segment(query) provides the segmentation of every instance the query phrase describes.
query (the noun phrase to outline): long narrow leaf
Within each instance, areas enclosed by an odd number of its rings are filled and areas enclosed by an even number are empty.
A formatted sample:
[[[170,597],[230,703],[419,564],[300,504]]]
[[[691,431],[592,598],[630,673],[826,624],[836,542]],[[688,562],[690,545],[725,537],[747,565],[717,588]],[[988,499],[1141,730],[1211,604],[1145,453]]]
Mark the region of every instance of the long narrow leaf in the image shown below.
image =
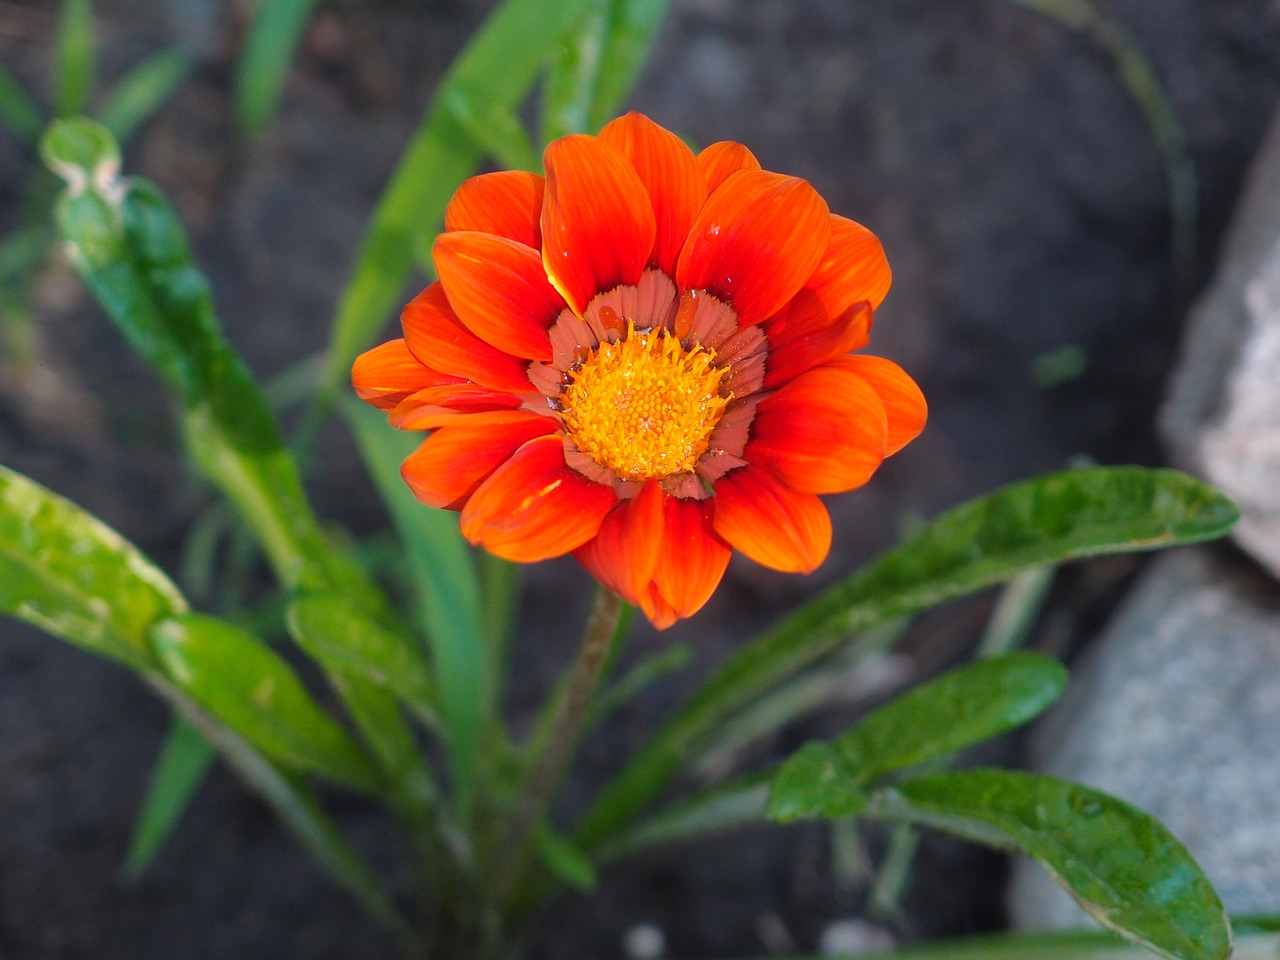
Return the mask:
[[[473,140],[455,114],[452,104],[460,97],[464,102],[489,105],[488,109],[514,110],[525,98],[552,45],[585,8],[587,0],[503,0],[448,71],[425,119],[403,156],[374,213],[336,317],[319,403],[327,405],[348,380],[352,360],[366,347],[394,311],[412,271],[415,251],[439,229],[447,202],[457,186],[481,161],[485,148]]]
[[[184,421],[188,443],[205,473],[240,510],[286,589],[340,589],[375,612],[389,616],[390,604],[345,555],[332,547],[321,531],[304,494],[298,472],[252,375],[220,332],[206,278],[196,268],[183,226],[159,190],[144,180],[118,178],[119,148],[103,126],[81,119],[53,124],[42,145],[47,164],[69,184],[57,207],[57,223],[73,263],[86,285],[134,348],[177,390],[186,409]]]
[[[120,80],[99,113],[99,119],[118,141],[124,141],[169,98],[191,71],[192,60],[180,51],[172,50],[157,54],[135,67]]]
[[[411,928],[380,886],[377,879],[325,815],[315,796],[300,779],[284,772],[233,731],[210,716],[192,699],[166,677],[154,675],[151,679],[156,690],[219,751],[239,776],[255,790],[336,882],[356,899],[369,914],[396,938],[410,957],[422,950]]]
[[[312,698],[289,665],[271,649],[231,624],[204,615],[188,614],[162,620],[151,630],[151,642],[168,677],[206,710],[266,755],[294,770],[323,775],[350,787],[379,793],[380,779],[367,757],[340,726]]]
[[[83,111],[94,82],[96,51],[93,33],[93,14],[90,0],[63,0],[58,33],[55,45],[55,81],[54,112],[57,117],[70,117]]]
[[[300,646],[317,661],[344,674],[360,677],[371,684],[394,693],[414,712],[428,722],[434,721],[436,710],[432,683],[421,652],[403,636],[389,631],[336,594],[313,594],[294,601],[288,609],[287,620],[290,632]]]
[[[418,595],[419,621],[430,646],[450,750],[450,764],[460,808],[465,809],[484,727],[495,714],[496,678],[503,666],[483,624],[478,576],[471,552],[459,532],[455,514],[421,505],[400,477],[400,464],[419,442],[413,436],[388,429],[383,415],[372,408],[353,402],[342,405],[343,412],[399,535]]]
[[[215,755],[213,749],[200,733],[180,715],[175,713],[154,770],[146,799],[135,824],[124,866],[126,875],[137,878],[146,869],[175,828],[187,806],[209,771]]]
[[[1088,788],[1043,776],[1011,771],[981,769],[939,774],[907,780],[873,798],[867,815],[932,827],[980,842],[1019,850],[1035,858],[1102,924],[1170,960],[1224,960],[1231,952],[1231,931],[1220,900],[1202,871],[1180,843],[1152,817],[1115,798]]]
[[[575,132],[594,132],[613,116],[627,96],[651,48],[670,0],[593,0],[592,4],[559,45],[559,54],[547,79],[543,103],[543,136],[547,140]]]
[[[0,612],[24,620],[68,642],[143,671],[156,666],[146,641],[148,628],[159,618],[185,612],[188,605],[176,586],[136,548],[90,514],[21,475],[0,466]]]
[[[889,953],[866,954],[862,960],[1150,960],[1151,954],[1145,947],[1127,944],[1114,935],[1100,931],[1072,931],[1064,932],[996,935],[945,941],[927,945],[898,948]],[[1236,937],[1232,960],[1273,960],[1280,955],[1280,933],[1248,933]],[[784,960],[823,960],[818,957],[789,957]]]
[[[657,795],[703,741],[729,715],[843,643],[850,633],[995,584],[1030,568],[1100,554],[1147,550],[1216,538],[1230,529],[1239,513],[1228,497],[1178,471],[1119,467],[1062,472],[1015,484],[950,510],[866,568],[821,595],[743,649],[721,668],[623,771],[584,820],[576,839],[587,850],[616,830]]]
[[[247,133],[258,134],[268,126],[276,112],[286,78],[303,31],[317,0],[265,0],[259,3],[237,65],[235,77],[235,103],[237,117],[241,127]]]
[[[0,63],[0,120],[17,137],[29,146],[35,147],[45,124],[43,112],[21,83]]]
[[[1021,652],[968,664],[914,688],[867,715],[833,743],[809,744],[785,763],[775,780],[769,803],[769,816],[784,822],[807,816],[841,817],[850,815],[849,796],[860,806],[862,789],[884,775],[941,759],[1019,726],[1048,708],[1064,690],[1068,673],[1056,660],[1036,654]],[[838,810],[827,809],[832,802]]]

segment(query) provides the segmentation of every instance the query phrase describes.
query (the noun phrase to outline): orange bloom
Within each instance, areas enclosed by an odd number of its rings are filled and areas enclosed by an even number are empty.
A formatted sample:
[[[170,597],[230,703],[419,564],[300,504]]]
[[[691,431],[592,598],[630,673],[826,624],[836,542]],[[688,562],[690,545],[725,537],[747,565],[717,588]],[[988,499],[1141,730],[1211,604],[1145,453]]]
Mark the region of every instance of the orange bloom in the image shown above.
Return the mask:
[[[354,388],[401,429],[431,431],[401,471],[418,499],[460,513],[466,539],[512,561],[531,562],[571,552],[600,581],[640,607],[659,629],[699,610],[718,585],[734,548],[774,570],[809,573],[827,557],[833,530],[819,495],[850,490],[866,482],[883,460],[921,432],[926,414],[925,400],[911,378],[889,360],[849,353],[867,344],[873,313],[890,286],[890,272],[877,237],[859,224],[833,214],[807,181],[766,171],[743,145],[722,141],[695,155],[678,137],[635,112],[609,123],[598,136],[573,135],[551,143],[545,154],[546,177],[516,171],[481,175],[465,182],[452,199],[433,252],[439,278],[403,310],[403,337],[366,352],[354,364]]]

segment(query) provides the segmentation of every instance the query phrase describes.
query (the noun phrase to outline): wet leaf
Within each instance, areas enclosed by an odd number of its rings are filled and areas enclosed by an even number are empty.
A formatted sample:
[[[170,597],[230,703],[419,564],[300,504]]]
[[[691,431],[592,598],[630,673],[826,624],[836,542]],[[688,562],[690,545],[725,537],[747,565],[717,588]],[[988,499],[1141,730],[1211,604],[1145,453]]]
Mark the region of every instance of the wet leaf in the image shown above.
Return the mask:
[[[733,656],[623,770],[586,818],[576,839],[589,850],[648,803],[726,718],[834,650],[856,631],[1004,581],[1025,570],[1087,556],[1147,550],[1216,538],[1228,532],[1239,514],[1230,498],[1179,471],[1118,467],[1068,471],[1020,482],[953,508],[922,528],[902,544],[798,610]]]
[[[889,773],[944,757],[1018,727],[1046,710],[1064,691],[1068,678],[1067,670],[1053,658],[1021,651],[967,665],[916,687],[866,716],[851,730],[833,743],[858,785],[865,785]]]
[[[1231,952],[1231,933],[1222,905],[1207,878],[1180,842],[1152,817],[1111,796],[1089,788],[1043,776],[1011,771],[982,769],[931,775],[907,780],[874,796],[868,816],[931,827],[985,844],[1022,851],[1036,859],[1099,922],[1164,957],[1180,960],[1224,960]]]

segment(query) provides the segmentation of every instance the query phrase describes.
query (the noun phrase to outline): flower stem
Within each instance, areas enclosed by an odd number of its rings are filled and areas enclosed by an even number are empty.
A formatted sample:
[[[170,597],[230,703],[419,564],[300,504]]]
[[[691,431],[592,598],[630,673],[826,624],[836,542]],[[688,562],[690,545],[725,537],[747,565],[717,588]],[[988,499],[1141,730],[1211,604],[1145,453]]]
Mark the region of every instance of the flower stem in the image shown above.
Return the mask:
[[[526,848],[533,830],[546,815],[559,784],[574,753],[600,677],[608,658],[623,607],[623,601],[618,594],[602,586],[599,590],[579,650],[560,695],[549,733],[528,777],[523,797],[511,820],[501,850],[516,851],[519,858],[497,881],[504,895],[523,871]]]

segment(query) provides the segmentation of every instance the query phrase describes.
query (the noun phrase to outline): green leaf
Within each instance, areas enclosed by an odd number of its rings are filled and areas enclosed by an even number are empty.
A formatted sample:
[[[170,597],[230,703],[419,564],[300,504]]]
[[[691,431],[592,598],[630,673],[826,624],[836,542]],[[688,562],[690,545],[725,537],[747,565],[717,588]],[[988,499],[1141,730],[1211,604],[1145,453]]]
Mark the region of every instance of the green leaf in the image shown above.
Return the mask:
[[[865,785],[889,773],[939,759],[1020,726],[1044,711],[1062,694],[1068,679],[1067,671],[1055,659],[1023,651],[969,664],[918,686],[863,718],[854,728],[836,740],[834,746],[850,770],[857,785]]]
[[[556,835],[544,825],[535,830],[534,841],[538,854],[551,874],[578,892],[589,892],[594,889],[598,882],[597,874],[590,860],[567,840]]]
[[[1031,568],[1094,555],[1154,549],[1216,538],[1226,533],[1239,515],[1231,499],[1179,471],[1116,467],[1062,472],[1018,483],[953,508],[864,569],[819,596],[742,649],[718,671],[627,766],[584,820],[576,839],[587,850],[623,824],[654,797],[697,749],[729,716],[843,644],[849,634],[1001,582]]]
[[[99,114],[100,121],[118,141],[125,141],[165,102],[188,75],[192,67],[192,60],[181,51],[171,50],[156,54],[134,68],[119,81]]]
[[[773,770],[745,775],[700,791],[670,804],[617,835],[595,852],[600,861],[610,861],[644,850],[752,823],[766,821],[766,808]]]
[[[1020,726],[1046,709],[1061,695],[1068,678],[1066,669],[1051,658],[1023,651],[966,665],[918,686],[864,717],[855,727],[832,743],[810,743],[788,759],[775,779],[769,802],[769,817],[785,822],[802,817],[842,818],[858,812],[866,803],[864,787],[885,775],[936,760]]]
[[[767,814],[773,820],[786,823],[805,818],[841,819],[861,812],[867,807],[867,797],[848,765],[834,746],[825,742],[815,741],[806,744],[786,761],[775,777],[769,796]]]
[[[959,939],[925,945],[902,947],[887,953],[867,954],[865,960],[1149,960],[1151,953],[1143,947],[1127,944],[1105,931],[1079,931],[1024,934],[1007,934]],[[1273,960],[1280,955],[1280,933],[1246,933],[1236,937],[1231,960]],[[792,957],[787,960],[822,960],[817,957],[806,958]]]
[[[68,642],[141,671],[154,670],[155,664],[147,643],[148,628],[160,618],[187,611],[187,603],[175,585],[131,544],[84,510],[21,475],[0,466],[0,612],[24,620]]]
[[[43,113],[39,106],[22,85],[4,66],[0,63],[0,122],[4,123],[16,137],[29,146],[35,146],[45,125]]]
[[[486,147],[474,141],[449,105],[461,97],[464,102],[513,111],[525,98],[552,45],[585,9],[587,0],[503,0],[448,71],[424,121],[404,154],[374,213],[336,317],[319,403],[326,404],[348,383],[353,358],[368,345],[396,308],[413,267],[414,252],[439,230],[447,203],[459,183],[477,167]]]
[[[668,7],[668,0],[593,0],[590,7],[558,45],[559,54],[547,79],[543,104],[543,136],[547,141],[574,132],[595,132],[616,113],[630,91],[655,39]]]
[[[93,15],[90,0],[63,0],[55,51],[55,116],[68,117],[83,111],[94,82],[96,48],[93,33]]]
[[[378,687],[392,692],[412,710],[430,723],[435,721],[434,695],[428,671],[420,651],[403,636],[388,630],[337,594],[305,596],[296,600],[288,607],[287,620],[290,633],[301,648],[330,671],[359,677]]]
[[[361,859],[327,818],[312,792],[298,778],[283,771],[230,728],[211,717],[188,694],[165,678],[159,677],[153,682],[159,693],[217,749],[242,779],[257,792],[337,883],[354,897],[368,913],[397,939],[407,956],[417,956],[423,949],[412,930]]]
[[[669,5],[669,0],[611,0],[603,40],[602,66],[595,87],[591,108],[589,129],[596,130],[612,118],[629,94],[652,47]]]
[[[191,249],[179,219],[159,190],[145,180],[117,180],[118,149],[106,128],[91,121],[80,119],[53,124],[42,145],[47,163],[69,183],[57,209],[58,228],[79,275],[130,343],[178,392],[185,406],[184,427],[190,448],[205,473],[237,507],[265,552],[281,582],[289,589],[341,590],[371,610],[390,618],[390,605],[347,556],[332,547],[322,533],[306,499],[294,460],[284,445],[269,408],[246,366],[221,334],[206,279],[194,266]]]
[[[69,200],[76,200],[91,186],[101,189],[114,187],[119,172],[121,159],[118,146],[108,131],[98,123],[81,118],[53,122],[46,131],[40,145],[42,158],[52,171],[68,182]],[[105,229],[97,222],[96,211],[91,208],[79,215],[86,218],[86,223],[99,230]]]
[[[866,815],[931,827],[982,843],[1021,850],[1039,861],[1100,923],[1160,955],[1177,960],[1224,960],[1231,952],[1231,932],[1221,903],[1206,877],[1182,845],[1154,818],[1111,796],[1083,786],[1022,772],[982,769],[923,776],[876,794]]]
[[[205,709],[267,756],[297,771],[319,774],[351,787],[375,793],[381,791],[380,777],[367,757],[342,728],[312,698],[288,664],[265,645],[232,625],[208,616],[191,614],[162,620],[151,630],[152,645],[169,678]]]
[[[489,99],[477,100],[475,93],[470,96],[463,91],[455,89],[444,94],[442,101],[465,130],[468,136],[499,164],[506,168],[541,172],[540,158],[521,119],[512,107]]]
[[[265,0],[258,5],[235,72],[235,101],[237,118],[242,129],[249,134],[260,134],[270,123],[278,107],[285,79],[304,29],[317,0]]]
[[[384,414],[365,404],[351,400],[340,407],[355,436],[364,461],[391,516],[404,549],[413,584],[418,595],[418,620],[429,643],[450,750],[451,772],[465,810],[484,728],[496,713],[497,678],[504,668],[501,645],[483,628],[478,575],[471,550],[460,535],[456,513],[431,508],[418,501],[400,476],[400,465],[421,441],[421,436],[389,429]]]
[[[213,749],[200,733],[180,715],[175,715],[172,720],[159,758],[153,771],[148,793],[135,824],[124,866],[125,874],[134,879],[144,872],[173,831],[195,792],[203,782],[215,756]]]

